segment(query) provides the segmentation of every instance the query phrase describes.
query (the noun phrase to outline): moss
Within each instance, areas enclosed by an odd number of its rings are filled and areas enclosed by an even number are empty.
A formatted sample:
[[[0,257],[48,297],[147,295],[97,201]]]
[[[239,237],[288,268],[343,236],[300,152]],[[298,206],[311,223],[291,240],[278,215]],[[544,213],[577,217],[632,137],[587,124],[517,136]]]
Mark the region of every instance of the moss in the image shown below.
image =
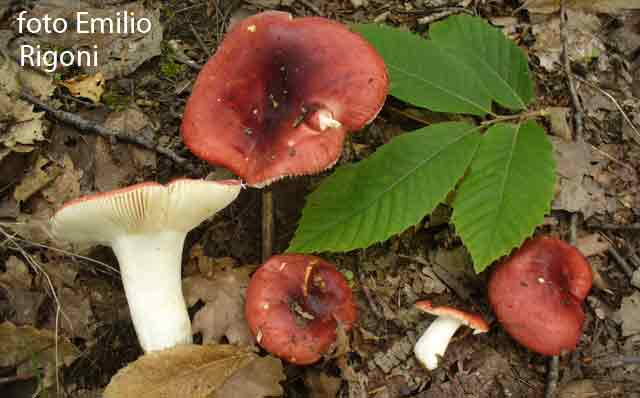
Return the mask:
[[[131,96],[123,95],[118,93],[112,92],[106,92],[102,97],[102,102],[107,106],[117,111],[123,110],[128,104],[132,102]]]

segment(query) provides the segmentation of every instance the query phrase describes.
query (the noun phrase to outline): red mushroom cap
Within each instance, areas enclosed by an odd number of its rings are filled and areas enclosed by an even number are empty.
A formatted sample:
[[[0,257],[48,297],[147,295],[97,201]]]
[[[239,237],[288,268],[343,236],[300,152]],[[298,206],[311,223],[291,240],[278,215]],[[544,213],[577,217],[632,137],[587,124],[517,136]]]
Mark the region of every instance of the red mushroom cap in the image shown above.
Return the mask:
[[[317,173],[332,166],[340,155],[345,134],[359,129],[373,120],[383,105],[389,84],[384,61],[369,43],[340,23],[318,17],[293,18],[290,14],[282,12],[264,12],[243,20],[232,29],[199,74],[186,107],[181,128],[184,142],[195,155],[209,162],[229,168],[249,184],[262,186],[285,176]]]
[[[332,264],[314,256],[295,254],[273,256],[258,269],[252,277],[248,287],[245,308],[245,315],[251,330],[260,345],[271,353],[292,363],[305,364],[317,362],[336,339],[336,330],[339,321],[347,331],[357,321],[357,309],[353,299],[351,290],[342,274]]]
[[[489,332],[490,326],[480,315],[474,313],[462,311],[452,307],[444,306],[434,307],[431,301],[423,300],[415,303],[415,307],[422,311],[433,315],[450,317],[460,321],[464,325],[474,330],[474,334]]]
[[[496,267],[488,285],[488,295],[491,306],[502,326],[514,339],[527,348],[544,355],[558,355],[563,352],[575,350],[582,333],[582,326],[585,317],[581,305],[591,287],[593,278],[592,271],[586,259],[577,249],[563,241],[555,238],[540,237],[528,241],[512,255]]]

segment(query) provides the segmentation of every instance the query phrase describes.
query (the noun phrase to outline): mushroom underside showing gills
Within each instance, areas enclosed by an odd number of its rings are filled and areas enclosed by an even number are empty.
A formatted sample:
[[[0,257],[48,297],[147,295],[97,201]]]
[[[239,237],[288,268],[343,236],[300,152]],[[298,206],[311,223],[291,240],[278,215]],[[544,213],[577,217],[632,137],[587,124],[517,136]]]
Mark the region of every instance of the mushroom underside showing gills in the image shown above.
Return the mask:
[[[145,352],[154,351],[192,342],[191,324],[182,292],[181,273],[182,250],[186,234],[200,223],[231,203],[239,193],[241,185],[236,180],[212,181],[181,179],[170,183],[165,186],[154,183],[142,183],[118,190],[79,198],[64,205],[51,219],[51,230],[55,238],[73,243],[98,243],[111,246],[118,260],[125,292],[138,339]]]
[[[342,151],[342,144],[346,134],[360,129],[373,120],[383,106],[388,87],[388,79],[384,61],[367,41],[340,23],[319,17],[292,18],[288,13],[271,11],[254,15],[235,25],[199,74],[185,109],[181,130],[185,144],[195,155],[211,163],[228,168],[250,185],[261,187],[286,176],[314,174],[333,166]]]

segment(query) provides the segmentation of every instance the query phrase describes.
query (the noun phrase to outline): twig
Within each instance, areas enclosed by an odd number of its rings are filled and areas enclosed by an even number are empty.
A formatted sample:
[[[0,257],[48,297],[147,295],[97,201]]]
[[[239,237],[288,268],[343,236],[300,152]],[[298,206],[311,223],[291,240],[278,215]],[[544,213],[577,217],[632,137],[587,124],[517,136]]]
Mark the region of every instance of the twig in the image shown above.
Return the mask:
[[[595,223],[591,223],[587,225],[590,228],[606,230],[640,230],[640,223],[636,223],[624,225],[618,224],[605,223],[599,224]]]
[[[616,249],[612,239],[606,234],[607,239],[612,243],[607,250],[609,254],[613,257],[618,264],[626,275],[630,278],[633,276],[634,270]]]
[[[577,79],[593,88],[597,90],[608,98],[616,107],[620,112],[625,120],[629,125],[637,136],[636,141],[640,144],[640,132],[631,120],[627,114],[621,106],[613,96],[603,89],[593,83],[586,80],[578,76],[576,76]]]
[[[0,378],[0,385],[9,384],[14,382],[21,381],[29,380],[36,377],[36,375],[32,374],[23,374],[25,375],[20,375],[5,377]]]
[[[270,258],[273,252],[273,241],[275,229],[274,222],[274,212],[273,193],[272,188],[267,188],[262,189],[262,259],[265,261]]]
[[[205,53],[207,56],[211,55],[211,50],[205,43],[202,38],[193,25],[194,24],[189,24],[191,30],[196,40],[201,48]]]
[[[571,70],[571,66],[568,51],[568,35],[566,27],[567,13],[566,15],[565,1],[561,0],[560,5],[560,27],[562,47],[563,64],[574,110],[574,120],[575,138],[579,138],[583,137],[584,124],[583,119],[584,118],[583,107],[577,94],[574,76]]]
[[[422,17],[417,20],[418,24],[425,25],[442,19],[447,17],[451,15],[463,13],[474,15],[474,13],[464,8],[460,7],[449,7],[451,8],[446,8],[438,10],[438,11],[426,16]]]
[[[305,6],[315,13],[316,14],[320,16],[325,16],[326,14],[312,2],[308,0],[298,0],[298,2]]]
[[[188,160],[178,155],[170,149],[163,147],[147,140],[141,136],[137,136],[126,132],[109,129],[95,122],[83,118],[75,114],[55,109],[39,99],[22,90],[20,98],[25,100],[43,110],[56,119],[61,122],[72,126],[81,132],[86,133],[91,133],[110,138],[112,137],[122,141],[138,145],[147,149],[155,151],[167,157],[176,163],[182,165],[186,164]]]
[[[571,97],[574,113],[574,129],[573,140],[580,139],[584,136],[583,131],[583,109],[575,88],[574,76],[571,69],[567,43],[568,43],[568,36],[566,26],[567,15],[565,5],[565,0],[560,0],[560,28],[562,47],[563,64]],[[550,358],[548,364],[548,368],[544,396],[546,398],[553,398],[556,394],[559,376],[559,356],[555,355]],[[569,239],[571,245],[576,246],[576,241],[578,214],[574,213],[571,215]]]

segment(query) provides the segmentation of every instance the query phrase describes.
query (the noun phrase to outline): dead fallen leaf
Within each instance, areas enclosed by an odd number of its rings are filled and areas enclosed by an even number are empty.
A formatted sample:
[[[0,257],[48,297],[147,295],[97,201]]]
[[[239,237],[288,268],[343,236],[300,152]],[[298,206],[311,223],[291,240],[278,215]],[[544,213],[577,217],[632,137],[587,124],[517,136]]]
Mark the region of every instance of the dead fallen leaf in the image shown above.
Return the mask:
[[[628,9],[640,9],[640,0],[566,0],[566,7],[569,9],[583,9],[591,12],[608,13],[614,13],[621,10]],[[539,13],[546,14],[553,13],[559,10],[560,6],[560,0],[527,0],[521,8],[525,8],[532,13]]]
[[[12,367],[18,365],[17,375],[33,374],[35,367],[40,368],[44,371],[43,384],[45,388],[52,386],[55,382],[55,371],[56,363],[60,366],[70,365],[79,355],[79,351],[66,339],[62,336],[55,336],[54,332],[46,330],[39,330],[29,326],[17,327],[9,322],[5,322],[0,325],[0,363],[0,367]],[[56,361],[56,337],[59,361]]]
[[[25,201],[31,197],[34,194],[39,191],[55,179],[62,173],[62,169],[58,166],[54,164],[50,164],[49,160],[43,156],[39,156],[32,169],[23,179],[17,187],[15,188],[14,195],[15,200],[19,202]]]
[[[246,266],[222,271],[210,272],[205,275],[192,276],[184,279],[183,284],[183,292],[188,305],[192,306],[201,299],[205,304],[195,315],[192,326],[194,333],[202,333],[204,343],[217,342],[224,336],[231,344],[248,345],[253,344],[254,339],[244,316],[245,292],[249,282],[249,275],[256,267]]]
[[[625,337],[640,333],[640,292],[635,291],[632,295],[623,298],[622,301],[620,310],[615,314],[622,323],[622,335]]]
[[[324,372],[323,372],[309,368],[305,374],[304,382],[310,393],[310,398],[335,398],[337,395],[340,389],[342,381],[340,378],[331,376]]]
[[[118,372],[112,379],[104,392],[104,398],[122,398],[126,397],[149,398],[171,398],[175,397],[194,398],[209,398],[213,392],[219,388],[236,372],[256,360],[257,356],[249,351],[232,345],[180,345],[170,349],[148,353]]]
[[[115,7],[93,7],[95,2],[58,0],[37,3],[26,17],[35,17],[41,20],[46,14],[53,20],[57,18],[63,18],[69,21],[75,21],[78,12],[84,12],[92,18],[113,18],[116,13],[129,13],[139,19],[144,17],[150,19],[151,31],[145,34],[138,32],[127,34],[103,34],[97,30],[95,33],[77,34],[76,29],[69,29],[61,34],[47,34],[43,32],[28,39],[32,45],[45,43],[57,47],[75,49],[82,47],[91,48],[95,45],[98,53],[99,65],[95,66],[82,65],[81,69],[84,73],[91,74],[102,72],[106,80],[128,75],[150,58],[161,54],[162,46],[163,26],[160,20],[160,8],[147,8],[141,1],[122,4]]]
[[[568,10],[567,29],[569,56],[572,61],[583,63],[596,58],[605,51],[605,46],[598,37],[601,29],[601,23],[597,16],[588,14],[584,12]],[[551,18],[543,22],[532,26],[532,31],[537,39],[531,51],[539,58],[541,66],[550,71],[558,69],[561,64],[562,43],[560,33],[560,18]]]
[[[279,397],[284,393],[280,382],[286,379],[282,364],[280,360],[271,356],[267,356],[256,359],[248,365],[238,371],[232,376],[217,390],[207,398],[250,398]]]
[[[88,99],[95,103],[99,103],[104,90],[105,82],[104,75],[100,72],[93,75],[85,75],[79,76],[60,82],[59,84],[67,88],[74,97],[83,97]]]
[[[604,239],[602,235],[598,233],[588,235],[584,236],[577,239],[577,247],[584,256],[588,257],[606,252],[611,246],[610,242]]]
[[[572,131],[567,120],[570,109],[566,107],[552,107],[548,109],[548,115],[551,125],[551,132],[556,136],[562,138],[567,141],[572,141]]]
[[[42,190],[42,194],[45,200],[56,210],[65,202],[78,197],[81,196],[80,185],[80,181],[84,172],[75,168],[70,156],[65,153],[62,162],[62,169],[61,173],[52,183]]]
[[[46,297],[42,290],[36,291],[32,289],[32,285],[33,277],[30,273],[26,264],[15,256],[10,256],[5,263],[6,272],[0,274],[0,288],[5,290],[11,306],[13,310],[13,315],[9,318],[14,324],[21,325],[29,324],[31,325],[35,324],[39,315],[39,309],[44,302]]]

